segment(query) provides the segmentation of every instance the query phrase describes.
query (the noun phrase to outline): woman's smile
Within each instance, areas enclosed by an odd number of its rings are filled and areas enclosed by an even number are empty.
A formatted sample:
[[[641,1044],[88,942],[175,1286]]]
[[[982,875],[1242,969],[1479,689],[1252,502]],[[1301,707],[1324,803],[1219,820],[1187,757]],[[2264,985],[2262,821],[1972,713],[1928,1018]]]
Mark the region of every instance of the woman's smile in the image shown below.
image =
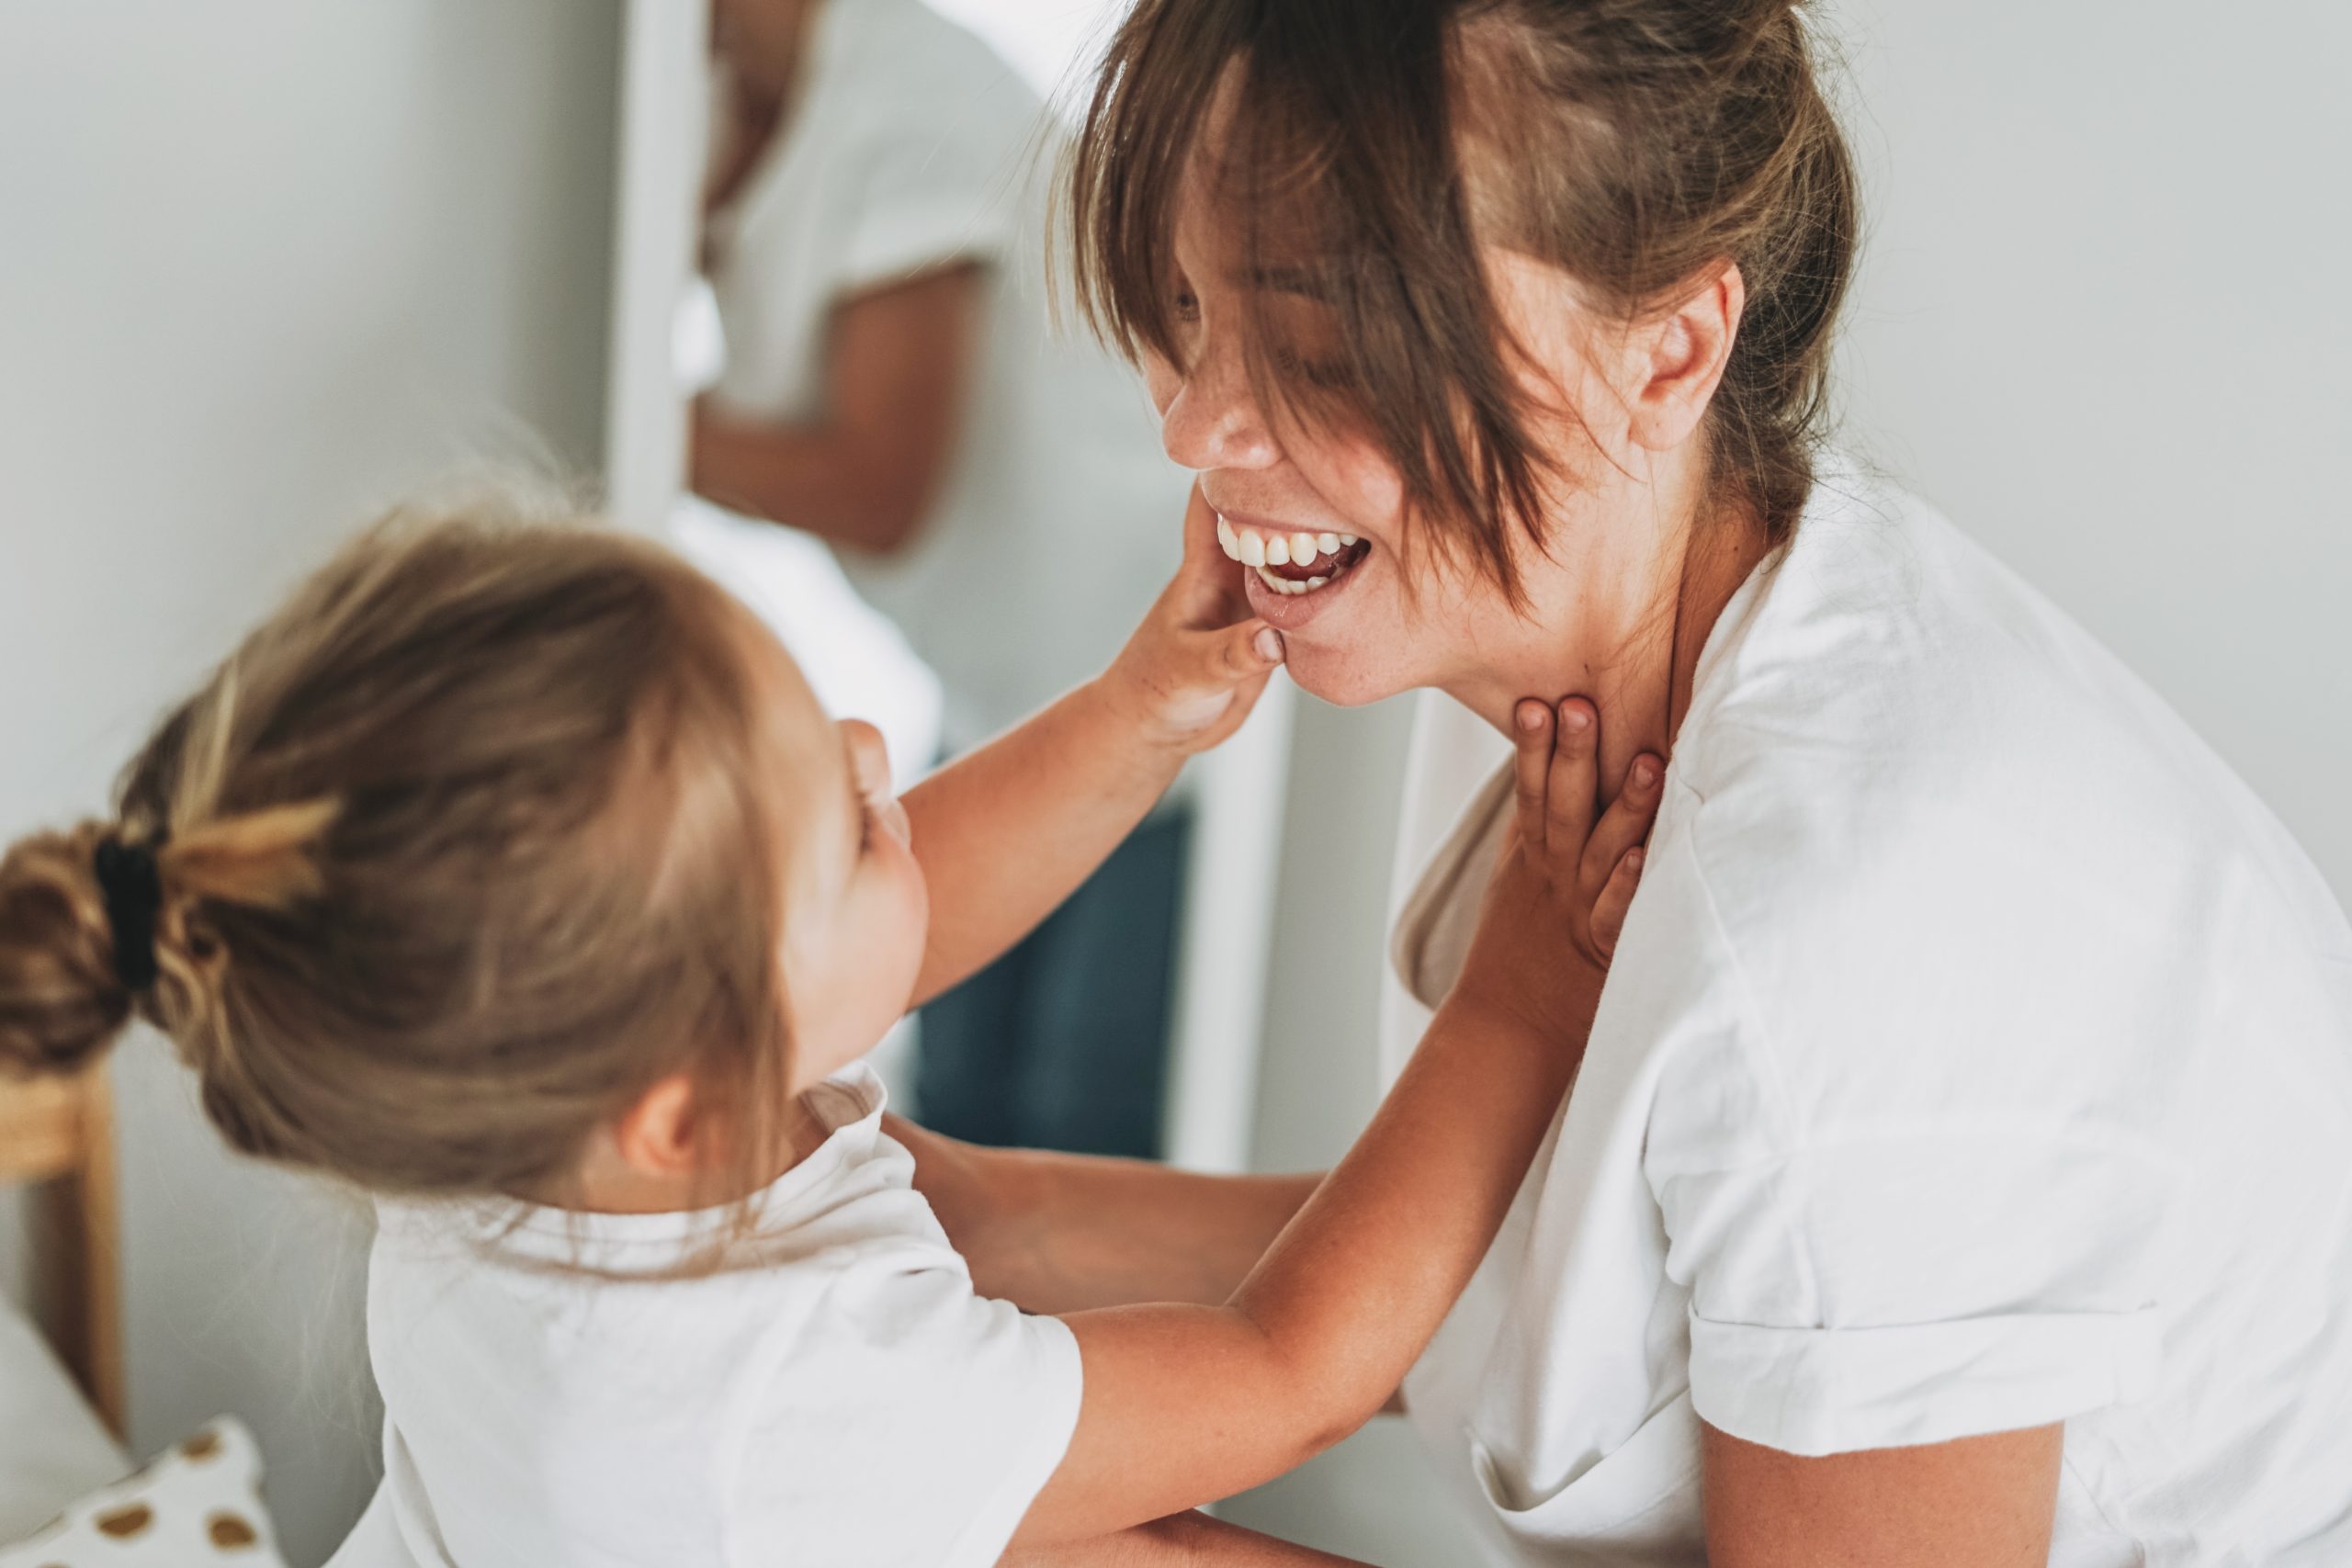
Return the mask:
[[[1255,519],[1241,520],[1221,513],[1216,533],[1227,557],[1245,566],[1244,581],[1254,611],[1280,629],[1295,629],[1321,612],[1327,601],[1346,585],[1372,552],[1371,543],[1351,533],[1286,528]]]

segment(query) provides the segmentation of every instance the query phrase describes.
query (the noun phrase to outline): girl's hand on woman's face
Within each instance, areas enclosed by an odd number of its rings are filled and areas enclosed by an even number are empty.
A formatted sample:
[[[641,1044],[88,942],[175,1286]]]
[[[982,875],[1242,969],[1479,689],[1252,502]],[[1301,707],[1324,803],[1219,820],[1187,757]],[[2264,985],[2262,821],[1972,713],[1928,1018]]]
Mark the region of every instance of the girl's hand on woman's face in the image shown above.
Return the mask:
[[[1233,734],[1248,716],[1273,670],[1284,661],[1281,635],[1250,615],[1238,576],[1242,569],[1225,556],[1216,538],[1216,517],[1195,488],[1186,513],[1183,563],[1101,682],[1106,693],[1149,742],[1189,754],[1211,749]]]
[[[1546,1039],[1582,1043],[1590,1026],[1609,964],[1641,874],[1645,841],[1662,795],[1663,763],[1655,756],[1637,757],[1621,795],[1604,810],[1598,802],[1599,715],[1591,703],[1574,697],[1556,705],[1523,699],[1514,710],[1517,809],[1510,838],[1488,887],[1479,926],[1455,993],[1531,1026]]]

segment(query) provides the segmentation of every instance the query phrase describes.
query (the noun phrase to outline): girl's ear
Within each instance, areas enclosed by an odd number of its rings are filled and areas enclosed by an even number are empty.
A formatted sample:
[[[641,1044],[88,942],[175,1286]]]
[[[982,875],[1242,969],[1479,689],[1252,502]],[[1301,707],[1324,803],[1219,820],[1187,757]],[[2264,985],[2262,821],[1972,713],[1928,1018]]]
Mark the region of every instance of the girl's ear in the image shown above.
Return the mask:
[[[1645,325],[1634,335],[1642,351],[1631,379],[1629,434],[1639,446],[1657,453],[1670,450],[1688,439],[1699,427],[1724,373],[1745,308],[1744,276],[1736,265],[1727,261],[1705,276],[1678,307]]]
[[[684,1074],[673,1074],[656,1082],[619,1118],[613,1129],[614,1147],[627,1167],[641,1175],[661,1178],[685,1175],[703,1164],[707,1152],[702,1146],[707,1130],[692,1080]]]

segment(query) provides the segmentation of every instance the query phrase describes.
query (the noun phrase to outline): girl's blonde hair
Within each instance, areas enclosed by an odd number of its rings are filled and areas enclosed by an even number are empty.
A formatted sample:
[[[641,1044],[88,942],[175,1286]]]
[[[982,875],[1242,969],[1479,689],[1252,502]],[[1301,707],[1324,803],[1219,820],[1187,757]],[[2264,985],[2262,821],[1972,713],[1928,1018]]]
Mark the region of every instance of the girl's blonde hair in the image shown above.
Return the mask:
[[[204,1110],[236,1148],[399,1194],[559,1191],[592,1134],[666,1076],[691,1073],[727,1123],[729,1146],[747,1168],[766,1156],[785,1098],[788,1055],[776,936],[783,871],[756,784],[758,724],[733,609],[708,581],[649,543],[526,518],[522,502],[498,502],[453,513],[403,508],[345,549],[163,723],[123,775],[115,818],[24,839],[0,861],[0,1069],[63,1072],[91,1060],[137,1016],[167,1034],[199,1078]],[[153,964],[121,962],[96,864],[149,851],[161,881]]]

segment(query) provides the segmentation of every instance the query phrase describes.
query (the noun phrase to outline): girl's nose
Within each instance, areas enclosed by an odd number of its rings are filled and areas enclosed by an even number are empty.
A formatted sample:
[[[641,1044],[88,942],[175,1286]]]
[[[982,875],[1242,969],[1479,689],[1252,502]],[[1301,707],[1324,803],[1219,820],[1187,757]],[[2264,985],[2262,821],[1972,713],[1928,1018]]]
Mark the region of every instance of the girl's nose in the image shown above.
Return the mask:
[[[1282,457],[1253,389],[1243,356],[1235,346],[1210,344],[1178,376],[1173,397],[1165,405],[1162,428],[1163,446],[1173,462],[1198,473],[1216,469],[1255,469],[1272,467]]]
[[[887,744],[879,729],[868,722],[854,719],[842,721],[841,728],[846,738],[851,761],[853,787],[861,796],[879,803],[890,799],[892,777]]]

